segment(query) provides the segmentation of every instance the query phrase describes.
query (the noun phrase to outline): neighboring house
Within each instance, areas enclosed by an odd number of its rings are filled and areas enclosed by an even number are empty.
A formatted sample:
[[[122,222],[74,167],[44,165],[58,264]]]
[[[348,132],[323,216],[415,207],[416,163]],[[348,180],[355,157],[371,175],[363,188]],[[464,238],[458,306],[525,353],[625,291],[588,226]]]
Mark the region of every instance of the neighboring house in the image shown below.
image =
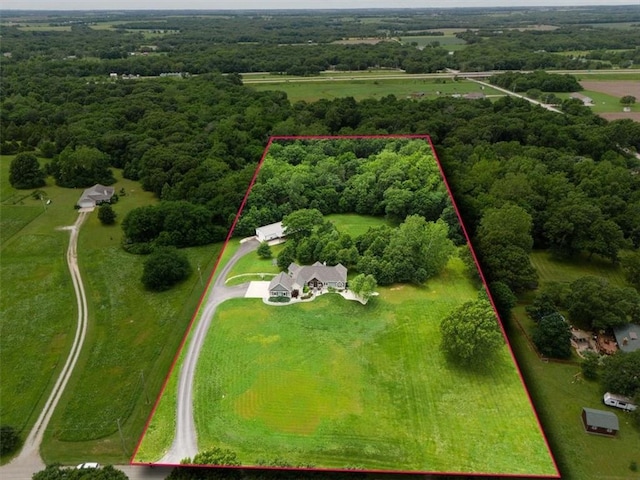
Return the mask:
[[[570,98],[574,98],[582,101],[584,106],[594,106],[594,104],[593,100],[589,97],[579,93],[572,93],[571,95],[570,93]]]
[[[473,100],[483,99],[486,98],[485,94],[481,92],[471,92],[464,95],[463,98]]]
[[[333,266],[328,266],[319,262],[317,262],[310,266],[300,266],[294,263],[290,264],[287,272],[282,272],[272,279],[269,285],[269,295],[272,297],[297,297],[305,287],[318,290],[325,288],[334,288],[337,290],[344,290],[347,285],[347,268],[340,264]]]
[[[103,202],[109,202],[114,194],[115,190],[114,187],[110,187],[97,184],[94,186],[84,190],[77,204],[81,208],[91,208]]]
[[[277,222],[275,223],[256,228],[255,230],[258,241],[262,242],[266,242],[282,238],[286,236],[282,222]]]
[[[617,326],[613,329],[617,344],[620,350],[629,353],[640,349],[640,325],[631,323],[627,325]]]
[[[588,433],[599,434],[612,437],[616,435],[619,429],[619,422],[617,416],[611,412],[593,409],[584,407],[582,410],[582,419],[585,430]]]

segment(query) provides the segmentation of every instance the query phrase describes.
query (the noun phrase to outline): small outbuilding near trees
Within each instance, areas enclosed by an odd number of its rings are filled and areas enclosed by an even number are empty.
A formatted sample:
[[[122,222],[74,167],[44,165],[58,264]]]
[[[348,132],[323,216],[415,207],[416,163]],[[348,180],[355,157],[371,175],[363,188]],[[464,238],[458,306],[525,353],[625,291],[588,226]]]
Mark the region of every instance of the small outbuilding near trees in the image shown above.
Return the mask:
[[[283,238],[285,235],[284,228],[282,222],[278,222],[255,228],[256,236],[259,242],[267,242],[278,239]]]
[[[619,429],[619,422],[617,416],[611,412],[584,407],[582,410],[582,419],[585,430],[587,433],[598,434],[612,437],[616,435]]]

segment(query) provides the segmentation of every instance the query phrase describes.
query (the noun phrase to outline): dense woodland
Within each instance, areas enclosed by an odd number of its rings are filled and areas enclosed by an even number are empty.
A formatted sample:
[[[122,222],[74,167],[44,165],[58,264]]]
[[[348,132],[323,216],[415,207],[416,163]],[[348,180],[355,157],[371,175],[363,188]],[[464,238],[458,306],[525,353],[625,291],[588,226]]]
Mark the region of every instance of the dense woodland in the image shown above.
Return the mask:
[[[559,258],[601,258],[616,264],[623,259],[633,288],[615,290],[587,279],[570,286],[568,291],[549,289],[540,294],[531,315],[583,308],[576,316],[595,310],[583,299],[606,293],[605,306],[618,301],[621,318],[590,318],[588,327],[606,327],[640,318],[640,299],[636,301],[640,266],[640,163],[629,151],[640,151],[640,124],[629,120],[605,121],[577,101],[564,101],[561,115],[508,96],[495,101],[444,97],[433,100],[403,99],[392,96],[358,102],[351,98],[292,103],[282,91],[258,92],[243,84],[239,72],[264,71],[309,74],[326,69],[402,68],[414,72],[430,72],[447,67],[467,70],[624,67],[639,61],[640,29],[631,28],[613,33],[592,25],[606,18],[588,8],[576,13],[541,10],[506,17],[501,34],[473,9],[435,15],[359,16],[328,14],[321,23],[304,16],[254,14],[197,17],[125,14],[117,19],[133,22],[114,30],[93,30],[91,24],[115,19],[107,13],[58,18],[60,25],[72,27],[69,32],[20,30],[18,25],[2,27],[2,69],[0,96],[0,153],[33,153],[50,160],[46,169],[60,186],[72,187],[113,180],[109,168],[118,168],[158,197],[157,205],[136,209],[121,221],[126,239],[124,247],[134,253],[148,253],[159,247],[186,247],[224,240],[271,135],[352,135],[429,134],[498,305],[512,306],[512,294],[536,288],[538,280],[528,255],[535,249],[546,249]],[[322,214],[352,212],[384,216],[398,226],[409,219],[415,229],[426,228],[414,215],[445,232],[451,242],[461,244],[461,232],[455,230],[456,216],[443,191],[416,182],[420,175],[436,175],[408,152],[401,159],[387,142],[370,141],[343,151],[327,142],[314,156],[298,157],[300,144],[273,145],[273,159],[237,226],[237,235],[247,234],[259,224],[275,221],[300,209],[315,209]],[[363,272],[382,275],[375,261],[394,263],[376,237],[394,241],[390,232],[382,229],[359,241],[336,237],[334,259],[341,255]],[[454,54],[435,44],[421,50],[405,42],[410,35],[434,28],[488,28],[458,34],[471,45]],[[640,22],[640,9],[633,7],[608,7],[606,21]],[[377,36],[388,40],[376,45],[333,45],[328,42],[349,36]],[[563,49],[620,49],[626,50],[579,59],[553,53]],[[153,76],[172,71],[196,74],[182,78],[108,79],[109,72]],[[516,89],[542,88],[515,74],[495,81]],[[525,25],[556,22],[567,26],[546,33],[515,30]],[[296,246],[295,258],[320,259],[308,243]],[[30,174],[41,184],[42,173],[29,167]],[[378,164],[366,167],[360,159],[372,157]],[[145,49],[152,44],[149,55],[128,55]],[[361,262],[377,249],[379,259]],[[379,284],[411,279],[388,277]],[[165,32],[149,39],[148,29]]]

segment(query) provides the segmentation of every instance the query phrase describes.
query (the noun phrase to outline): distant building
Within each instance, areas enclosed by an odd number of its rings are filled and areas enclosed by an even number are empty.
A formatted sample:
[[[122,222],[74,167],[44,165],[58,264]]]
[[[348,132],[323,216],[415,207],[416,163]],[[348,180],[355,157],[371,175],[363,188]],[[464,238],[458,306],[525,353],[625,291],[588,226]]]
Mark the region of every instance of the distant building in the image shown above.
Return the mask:
[[[617,344],[620,350],[629,353],[640,349],[640,325],[632,323],[627,325],[617,326],[613,329]]]
[[[593,101],[594,100],[589,97],[586,96],[579,93],[571,93],[569,98],[574,98],[582,101],[584,106],[592,106],[594,105]]]
[[[77,204],[81,208],[92,208],[103,202],[109,202],[115,192],[114,187],[110,187],[98,184],[94,185],[94,186],[84,190]]]
[[[255,230],[258,241],[262,242],[266,242],[282,238],[286,236],[282,222],[277,222],[256,228]]]
[[[472,100],[483,99],[486,97],[484,93],[480,92],[471,92],[464,95],[463,98]]]
[[[582,410],[582,419],[585,430],[587,433],[598,434],[612,437],[616,435],[619,430],[619,422],[617,417],[614,413],[605,411],[588,408],[584,407]]]

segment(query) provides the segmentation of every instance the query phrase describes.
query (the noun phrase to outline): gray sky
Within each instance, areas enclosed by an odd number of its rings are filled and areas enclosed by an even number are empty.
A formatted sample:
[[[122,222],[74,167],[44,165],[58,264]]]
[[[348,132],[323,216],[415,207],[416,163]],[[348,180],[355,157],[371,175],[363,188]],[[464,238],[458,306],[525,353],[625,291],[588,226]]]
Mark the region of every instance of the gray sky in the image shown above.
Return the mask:
[[[156,10],[169,9],[235,10],[244,9],[316,9],[359,8],[416,8],[447,7],[538,6],[625,5],[640,5],[640,0],[26,0],[1,0],[0,9],[59,10],[119,10],[152,9]]]

